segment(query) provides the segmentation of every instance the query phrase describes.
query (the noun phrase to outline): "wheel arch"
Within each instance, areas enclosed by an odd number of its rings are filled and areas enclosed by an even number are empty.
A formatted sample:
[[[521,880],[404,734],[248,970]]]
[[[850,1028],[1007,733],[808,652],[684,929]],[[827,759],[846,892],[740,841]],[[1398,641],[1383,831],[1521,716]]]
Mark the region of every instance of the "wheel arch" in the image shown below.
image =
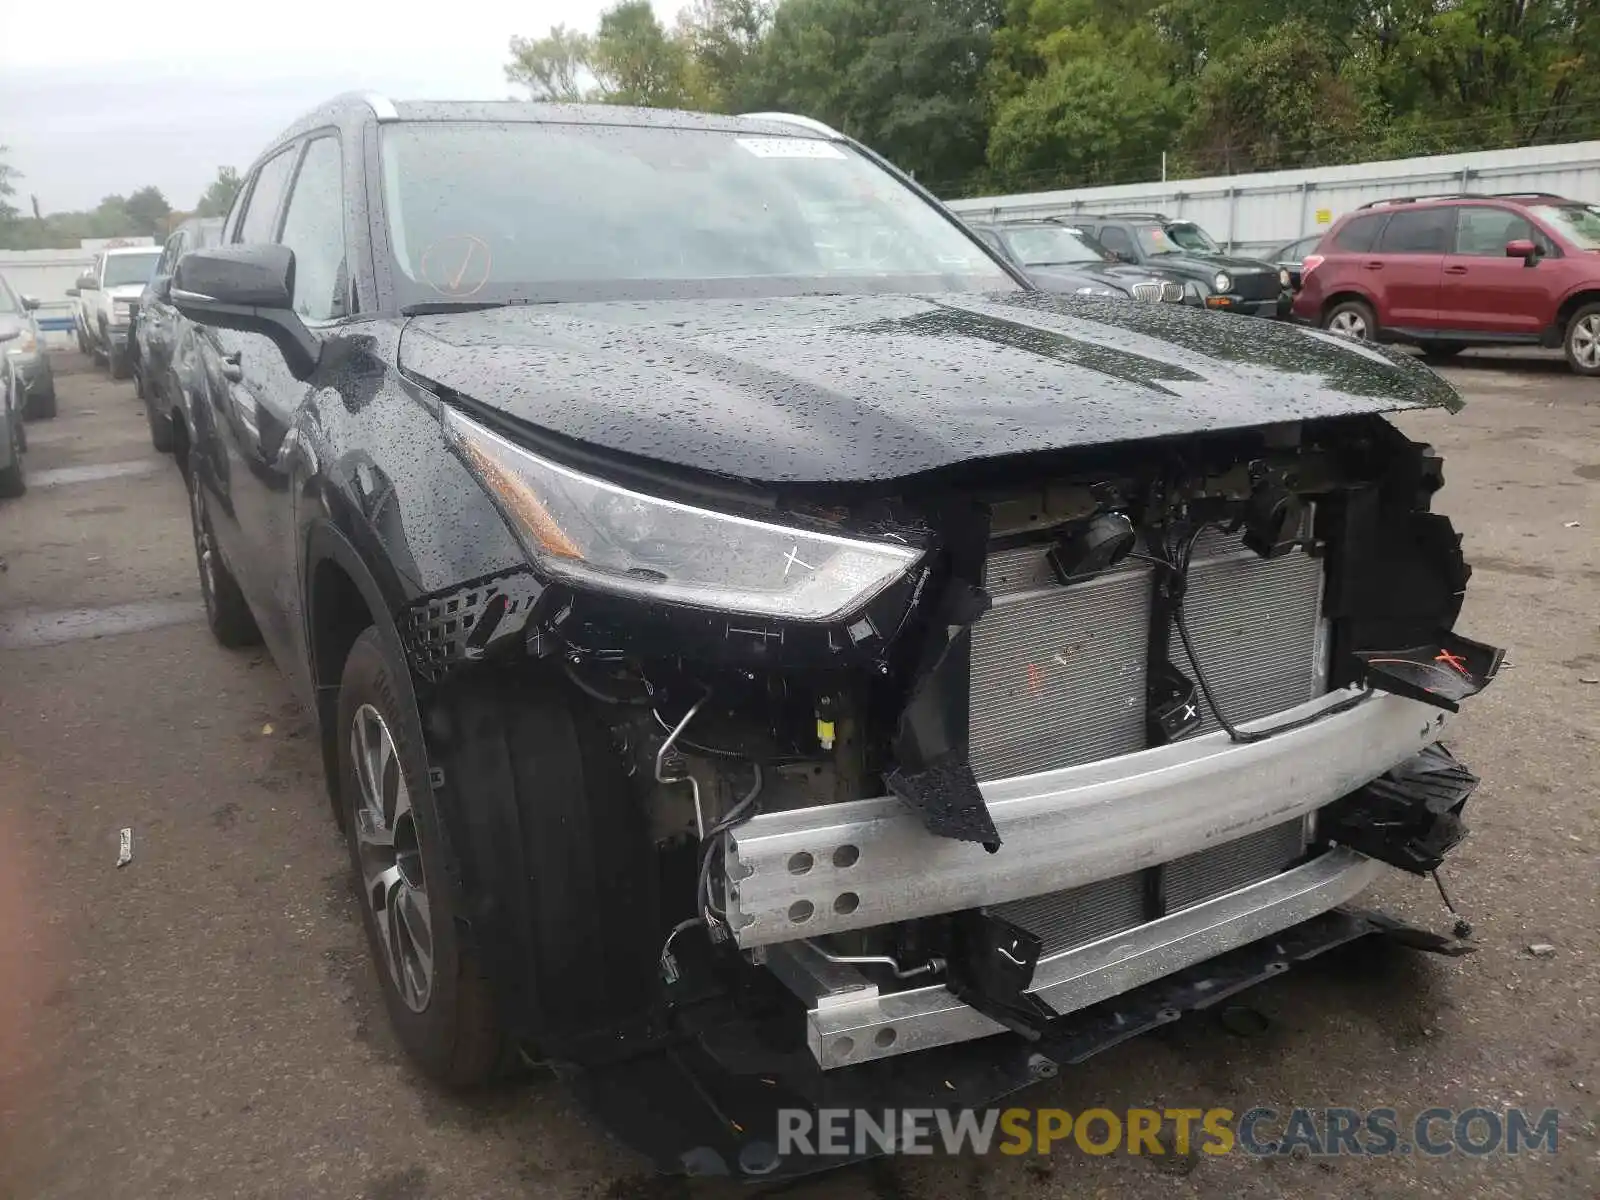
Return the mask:
[[[358,551],[343,533],[327,522],[312,524],[307,534],[303,598],[310,672],[322,752],[325,782],[336,819],[342,822],[337,751],[337,716],[340,679],[347,656],[358,635],[369,626],[376,626],[385,647],[402,668],[395,677],[405,701],[421,716],[410,660],[392,614],[396,607]]]
[[[1600,303],[1600,287],[1587,285],[1574,291],[1562,300],[1557,310],[1554,326],[1554,332],[1557,346],[1565,336],[1568,323],[1579,308],[1594,303]]]
[[[1370,294],[1358,288],[1346,285],[1329,294],[1321,303],[1318,313],[1319,321],[1324,321],[1331,310],[1340,304],[1355,301],[1365,305],[1373,312],[1375,320],[1381,325],[1381,312],[1376,299]]]

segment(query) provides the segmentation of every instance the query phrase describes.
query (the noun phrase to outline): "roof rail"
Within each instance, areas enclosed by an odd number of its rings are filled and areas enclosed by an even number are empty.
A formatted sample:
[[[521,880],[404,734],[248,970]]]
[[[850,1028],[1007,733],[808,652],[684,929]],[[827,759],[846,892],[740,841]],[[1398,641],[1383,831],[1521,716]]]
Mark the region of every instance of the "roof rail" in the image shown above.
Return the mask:
[[[1131,210],[1100,213],[1081,213],[1085,217],[1104,219],[1123,219],[1152,220],[1166,223],[1172,219],[1160,212],[1144,210]]]
[[[1529,198],[1566,200],[1566,198],[1552,193],[1537,191],[1522,192],[1479,193],[1469,192],[1459,192],[1428,194],[1396,197],[1371,201],[1359,206],[1359,209],[1368,209],[1385,205],[1398,205],[1426,201],[1462,199],[1504,199]]]
[[[356,94],[372,108],[376,119],[380,122],[399,121],[399,115],[392,101],[386,97],[374,91],[365,91]]]
[[[815,119],[801,115],[779,112],[752,112],[739,114],[740,118],[764,120],[794,125],[831,138],[840,138],[844,136],[826,124]]]

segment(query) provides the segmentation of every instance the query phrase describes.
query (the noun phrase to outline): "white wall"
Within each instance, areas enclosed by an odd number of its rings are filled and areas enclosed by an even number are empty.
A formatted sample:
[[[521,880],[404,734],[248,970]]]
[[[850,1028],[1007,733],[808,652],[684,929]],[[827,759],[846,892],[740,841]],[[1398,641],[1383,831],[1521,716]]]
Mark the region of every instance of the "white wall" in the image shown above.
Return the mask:
[[[0,276],[4,276],[14,292],[35,297],[42,303],[37,314],[42,323],[51,324],[72,315],[72,299],[64,293],[74,285],[78,276],[92,264],[95,251],[84,249],[46,249],[25,251],[0,250]],[[52,345],[66,345],[73,341],[71,336],[47,329],[46,336]]]
[[[1529,148],[1393,160],[1334,167],[990,197],[949,202],[950,209],[967,216],[1070,216],[1077,213],[1137,210],[1152,210],[1198,222],[1220,242],[1245,252],[1264,252],[1329,225],[1343,213],[1371,201],[1397,196],[1466,191],[1484,192],[1545,191],[1590,201],[1600,201],[1600,140]]]

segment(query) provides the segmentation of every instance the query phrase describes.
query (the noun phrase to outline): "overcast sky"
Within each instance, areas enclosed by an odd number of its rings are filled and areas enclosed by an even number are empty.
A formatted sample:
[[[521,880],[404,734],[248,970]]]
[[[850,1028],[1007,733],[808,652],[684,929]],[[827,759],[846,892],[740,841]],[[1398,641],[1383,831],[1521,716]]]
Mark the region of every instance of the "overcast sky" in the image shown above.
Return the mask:
[[[374,89],[397,99],[504,99],[517,93],[502,76],[511,35],[538,36],[557,22],[591,31],[610,0],[449,0],[418,5],[365,3],[361,0],[254,0],[238,6],[223,0],[163,0],[147,5],[85,0],[0,0],[0,145],[10,146],[6,161],[23,173],[16,200],[25,213],[32,193],[45,213],[94,207],[103,196],[156,184],[176,209],[190,209],[220,164],[245,168],[269,139],[314,105],[342,91]],[[671,22],[684,0],[652,0],[663,20]]]

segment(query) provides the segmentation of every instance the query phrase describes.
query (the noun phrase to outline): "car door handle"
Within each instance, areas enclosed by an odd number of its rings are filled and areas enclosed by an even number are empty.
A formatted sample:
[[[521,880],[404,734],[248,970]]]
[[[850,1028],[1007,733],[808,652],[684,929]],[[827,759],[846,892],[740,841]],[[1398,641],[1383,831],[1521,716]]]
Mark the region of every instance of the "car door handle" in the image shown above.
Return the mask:
[[[1383,269],[1383,263],[1380,261],[1370,261],[1364,264],[1364,269],[1371,271],[1375,271]]]
[[[224,355],[221,360],[222,364],[221,372],[224,378],[230,382],[237,383],[242,381],[243,375],[239,353]]]
[[[1464,266],[1456,265],[1444,267],[1444,273],[1452,275],[1464,275],[1468,273],[1468,268]]]

